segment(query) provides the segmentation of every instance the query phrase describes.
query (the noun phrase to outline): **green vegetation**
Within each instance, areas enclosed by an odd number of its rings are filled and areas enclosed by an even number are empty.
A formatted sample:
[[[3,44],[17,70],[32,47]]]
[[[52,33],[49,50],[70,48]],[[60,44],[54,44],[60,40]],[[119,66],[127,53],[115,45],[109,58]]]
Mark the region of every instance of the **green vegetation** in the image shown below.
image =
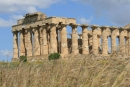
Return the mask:
[[[20,62],[27,62],[27,57],[22,55],[21,57],[20,55]]]
[[[49,62],[51,60],[56,60],[60,58],[60,54],[58,53],[51,53],[48,58]]]

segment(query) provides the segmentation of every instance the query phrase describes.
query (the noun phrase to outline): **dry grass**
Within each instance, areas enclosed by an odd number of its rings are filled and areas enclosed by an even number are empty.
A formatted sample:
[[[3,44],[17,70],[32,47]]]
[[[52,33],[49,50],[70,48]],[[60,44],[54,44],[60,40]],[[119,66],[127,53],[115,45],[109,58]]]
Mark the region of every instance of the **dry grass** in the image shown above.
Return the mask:
[[[114,59],[111,58],[107,59],[96,60],[96,61],[84,58],[85,59],[77,59],[66,61],[68,60],[49,61],[31,63],[25,63],[21,64],[15,63],[0,63],[0,87],[130,87],[130,60],[126,60]]]

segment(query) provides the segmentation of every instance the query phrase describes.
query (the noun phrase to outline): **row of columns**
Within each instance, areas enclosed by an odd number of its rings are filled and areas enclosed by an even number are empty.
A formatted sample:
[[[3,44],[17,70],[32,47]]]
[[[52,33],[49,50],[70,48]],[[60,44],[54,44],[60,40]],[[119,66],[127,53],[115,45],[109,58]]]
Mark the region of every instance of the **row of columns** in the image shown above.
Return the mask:
[[[57,24],[52,24],[54,23],[47,25],[39,26],[32,28],[27,29],[23,29],[19,31],[14,31],[13,34],[13,57],[15,58],[19,58],[17,57],[22,55],[29,56],[34,56],[48,54],[56,52],[58,52],[58,47],[57,49],[58,43],[57,38],[58,36],[56,31],[59,30],[60,34],[61,46],[61,53],[64,54],[68,54],[67,40],[67,36],[66,27],[67,25],[64,24],[60,25],[60,29],[57,29]],[[20,41],[20,45],[18,45],[19,41]],[[33,33],[33,38],[32,36]],[[18,40],[19,38],[20,40]]]
[[[58,52],[58,38],[60,38],[60,42],[61,44],[60,49],[60,53],[66,55],[69,53],[68,50],[67,37],[66,24],[59,24],[59,28],[57,28],[57,26],[57,24],[52,23],[48,25],[39,26],[31,28],[31,27],[27,29],[23,29],[19,31],[16,31],[13,32],[13,51],[14,55],[13,56],[14,58],[18,58],[19,55],[33,56],[40,55],[48,54],[56,52]],[[116,51],[116,30],[118,29],[119,31],[119,39],[121,47],[120,49],[122,53],[126,52],[130,54],[130,50],[129,52],[130,46],[130,35],[129,30],[127,30],[128,34],[126,41],[126,47],[123,46],[125,46],[124,41],[124,34],[123,30],[125,29],[121,28],[119,29],[116,27],[112,27],[110,28],[106,26],[102,26],[101,28],[100,26],[101,31],[102,43],[102,54],[107,55],[108,53],[108,34],[107,29],[109,28],[111,31],[111,43],[112,53]],[[82,29],[82,54],[88,54],[90,53],[88,41],[88,25],[83,25],[85,24],[81,25]],[[72,49],[72,54],[79,54],[78,43],[77,26],[80,26],[76,24],[70,24],[70,25],[72,28]],[[93,54],[97,54],[99,53],[98,46],[99,48],[98,39],[99,41],[97,30],[98,26],[94,25],[92,27],[91,25],[92,31],[92,52]],[[19,32],[20,42],[20,47],[18,44],[18,32]],[[59,36],[57,33],[57,29],[60,31],[59,32]]]

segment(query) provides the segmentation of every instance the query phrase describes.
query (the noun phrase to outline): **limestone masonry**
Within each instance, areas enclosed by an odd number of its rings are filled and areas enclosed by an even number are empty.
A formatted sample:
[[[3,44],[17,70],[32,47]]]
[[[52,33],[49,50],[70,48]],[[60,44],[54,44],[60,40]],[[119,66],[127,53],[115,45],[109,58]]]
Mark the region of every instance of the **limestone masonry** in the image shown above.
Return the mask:
[[[46,59],[48,56],[48,54],[56,52],[56,53],[60,53],[62,56],[63,57],[67,56],[69,54],[83,54],[87,55],[91,54],[98,55],[100,54],[106,56],[113,53],[118,51],[120,54],[125,55],[125,56],[130,55],[130,25],[128,25],[124,27],[119,27],[111,26],[113,27],[106,26],[102,26],[92,25],[90,26],[86,24],[80,24],[82,25],[76,24],[76,20],[74,18],[70,18],[50,17],[46,17],[46,15],[40,12],[35,12],[37,13],[30,13],[25,15],[24,18],[17,21],[17,25],[12,26],[13,40],[13,61],[16,61],[20,56],[25,55],[30,60],[37,58],[42,59]],[[71,38],[69,38],[67,37],[68,33],[67,34],[66,27],[69,26],[72,28],[72,33],[70,34]],[[108,52],[108,37],[112,38],[111,39],[111,52]],[[79,25],[82,29],[82,34],[78,34],[77,32],[77,28]],[[119,38],[119,46],[117,50],[116,39]],[[91,31],[90,29],[88,30],[87,28],[91,28]]]

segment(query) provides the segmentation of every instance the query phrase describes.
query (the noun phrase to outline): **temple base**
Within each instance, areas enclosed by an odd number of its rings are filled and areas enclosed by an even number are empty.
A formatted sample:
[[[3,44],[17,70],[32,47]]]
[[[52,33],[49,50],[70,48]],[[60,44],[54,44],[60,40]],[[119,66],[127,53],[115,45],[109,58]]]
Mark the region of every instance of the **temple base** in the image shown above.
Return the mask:
[[[125,56],[127,55],[123,56],[125,55],[111,54],[105,55],[99,54],[95,55],[91,54],[71,54],[65,55],[61,54],[61,58],[59,59],[64,60],[68,60],[81,59],[89,59],[94,60],[107,59],[113,58],[120,59],[130,59],[130,56]],[[49,54],[45,54],[43,55],[33,56],[27,57],[27,61],[30,62],[41,61],[48,60],[48,58]],[[12,58],[12,62],[19,62],[19,58]]]
[[[27,61],[29,62],[36,61],[40,61],[47,60],[49,55],[47,54],[43,54],[45,55],[32,56],[27,57]],[[12,62],[19,62],[20,61],[19,58],[12,58]]]
[[[12,62],[19,62],[19,58],[12,58]]]
[[[31,62],[36,61],[40,61],[47,60],[49,55],[47,54],[43,54],[45,55],[40,55],[27,57],[27,61]]]

